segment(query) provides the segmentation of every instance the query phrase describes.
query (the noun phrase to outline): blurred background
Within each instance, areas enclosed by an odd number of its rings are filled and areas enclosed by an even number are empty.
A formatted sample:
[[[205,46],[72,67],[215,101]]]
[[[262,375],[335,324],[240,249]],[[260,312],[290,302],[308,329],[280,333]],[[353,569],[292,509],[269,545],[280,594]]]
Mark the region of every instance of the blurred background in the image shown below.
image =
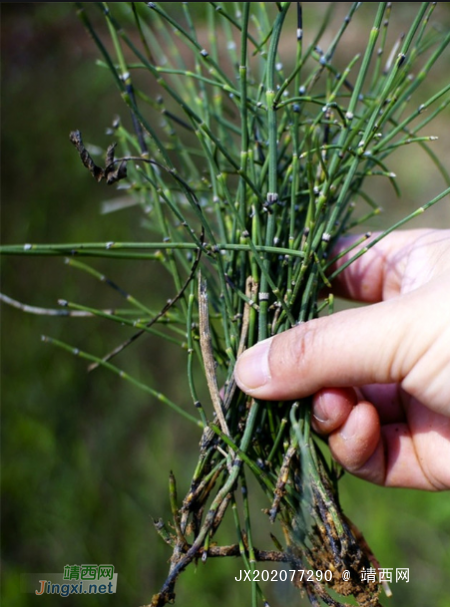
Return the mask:
[[[130,335],[128,329],[97,319],[67,319],[28,315],[2,304],[1,358],[2,366],[2,598],[8,607],[57,605],[61,599],[50,595],[37,596],[20,592],[20,575],[26,573],[62,572],[66,564],[113,564],[119,575],[116,596],[71,596],[64,599],[66,605],[138,606],[149,602],[166,577],[170,551],[154,532],[152,518],[170,518],[167,475],[173,469],[181,497],[187,489],[197,457],[198,432],[159,403],[101,368],[88,376],[84,362],[39,341],[43,333],[101,356]],[[25,243],[147,240],[137,207],[102,216],[100,203],[121,194],[105,185],[97,185],[81,164],[68,138],[69,131],[79,127],[88,142],[107,147],[106,129],[116,115],[130,121],[108,71],[96,66],[97,50],[79,22],[72,3],[37,3],[1,3],[2,95],[1,167],[2,171],[1,239],[4,244]],[[450,495],[383,489],[346,476],[340,485],[344,511],[359,526],[383,567],[409,567],[410,581],[393,584],[394,598],[382,602],[396,607],[450,606]],[[63,258],[2,258],[2,292],[33,306],[56,307],[58,297],[102,308],[123,305],[114,291],[63,263]],[[366,228],[385,228],[436,195],[446,186],[439,172],[419,149],[411,146],[394,157],[389,167],[398,174],[404,198],[399,202],[390,186],[379,180],[373,190],[385,212]],[[192,566],[179,580],[177,604],[184,607],[229,606],[243,607],[250,604],[250,585],[233,581],[243,564],[230,559]],[[186,403],[185,353],[147,336],[122,355],[119,365],[181,404]],[[171,295],[155,263],[97,260],[91,264],[156,309]],[[363,7],[346,39],[345,56],[356,53],[366,42],[374,7]],[[441,136],[434,149],[445,166],[450,169],[449,113],[427,127],[427,134]],[[285,585],[267,584],[265,588],[272,607],[307,604]],[[450,225],[450,200],[446,198],[410,227]],[[304,2],[305,32],[310,40],[328,3]],[[403,29],[420,3],[394,3],[393,40]],[[450,64],[448,51],[440,60],[427,87],[440,88],[448,79]],[[449,3],[439,3],[434,15],[435,22],[448,30],[450,23]],[[258,548],[270,548],[266,518],[259,514]],[[350,3],[340,2],[332,29],[337,27]],[[293,39],[283,40],[283,53],[294,47]],[[190,3],[201,20],[203,3]],[[219,539],[232,544],[223,532]],[[256,510],[266,506],[262,499]]]

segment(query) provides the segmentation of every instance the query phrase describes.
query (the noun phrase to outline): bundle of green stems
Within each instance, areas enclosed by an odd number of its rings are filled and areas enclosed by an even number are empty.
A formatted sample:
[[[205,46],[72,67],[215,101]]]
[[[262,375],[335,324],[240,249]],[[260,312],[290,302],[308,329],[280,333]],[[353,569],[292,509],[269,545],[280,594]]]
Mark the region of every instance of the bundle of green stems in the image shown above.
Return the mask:
[[[314,36],[303,30],[302,3],[202,2],[203,19],[192,13],[192,3],[77,3],[79,16],[101,51],[100,67],[109,69],[132,116],[131,129],[116,119],[108,132],[119,147],[108,147],[104,169],[96,165],[77,130],[70,136],[84,164],[100,182],[127,184],[126,195],[141,207],[151,238],[146,242],[2,246],[3,254],[64,255],[70,264],[104,281],[104,276],[78,258],[97,257],[156,260],[172,276],[174,297],[157,313],[131,295],[124,294],[130,307],[120,312],[100,310],[62,301],[65,314],[98,315],[136,328],[130,339],[102,358],[49,338],[45,340],[124,377],[176,411],[199,428],[199,457],[188,491],[179,503],[174,479],[171,475],[172,522],[156,521],[156,529],[173,550],[168,578],[151,604],[156,607],[174,600],[177,576],[197,558],[240,556],[249,571],[262,561],[283,562],[298,570],[332,570],[332,578],[304,582],[298,575],[293,581],[315,604],[342,605],[343,597],[353,595],[361,606],[378,606],[379,583],[359,581],[362,569],[379,566],[362,537],[341,511],[338,496],[339,467],[331,461],[310,429],[310,402],[259,402],[237,389],[233,376],[237,356],[256,343],[333,310],[333,279],[367,249],[359,247],[369,233],[341,254],[351,259],[337,268],[332,246],[340,237],[381,212],[365,189],[371,175],[385,176],[397,191],[396,178],[385,162],[400,147],[415,142],[429,154],[449,181],[423,130],[450,102],[450,84],[418,105],[415,94],[450,41],[430,24],[436,2],[419,3],[409,30],[393,44],[387,45],[392,3],[348,3],[348,14],[336,28],[329,9]],[[161,335],[185,351],[191,402],[176,403],[118,368],[111,360],[144,332]],[[265,493],[268,522],[280,521],[284,536],[272,550],[260,550],[253,544],[247,476],[253,475]],[[335,51],[346,42],[356,10],[365,10],[372,21],[363,51],[340,68]],[[224,547],[213,540],[227,511],[235,518],[236,536]],[[440,200],[450,188],[368,242],[369,246]],[[252,605],[265,601],[261,588],[252,581]],[[110,39],[98,33],[98,14],[104,15]],[[208,398],[200,402],[199,381],[207,386]]]

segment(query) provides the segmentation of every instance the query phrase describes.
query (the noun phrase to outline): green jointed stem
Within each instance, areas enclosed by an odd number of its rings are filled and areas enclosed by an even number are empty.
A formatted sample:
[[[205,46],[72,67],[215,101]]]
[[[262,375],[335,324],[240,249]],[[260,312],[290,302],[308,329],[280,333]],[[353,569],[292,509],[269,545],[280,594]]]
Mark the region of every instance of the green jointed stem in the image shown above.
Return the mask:
[[[253,541],[250,516],[249,500],[248,489],[244,472],[242,472],[240,479],[241,479],[241,483],[244,507],[244,519],[246,535],[248,546],[250,568],[252,572],[252,607],[257,607],[257,594],[258,585],[254,578],[253,572],[255,571],[256,567],[256,557],[255,557]]]
[[[416,118],[432,104],[450,91],[450,84],[448,84],[424,103],[419,106],[411,115],[406,118],[381,139],[380,142],[374,145],[371,150],[372,154],[383,151],[387,143],[391,141],[397,134],[405,129],[408,124]],[[424,120],[424,124],[419,125],[414,128],[416,132],[426,124]],[[442,109],[438,108],[435,112],[439,113]],[[448,98],[447,103],[450,101]]]
[[[136,7],[137,2],[131,2],[132,10],[136,25],[137,26],[141,42],[145,50],[147,57],[150,62],[153,62],[152,54],[149,46],[144,32],[139,14],[139,12]],[[129,65],[129,70],[132,67]]]
[[[70,258],[65,258],[65,263],[70,266],[81,270],[91,275],[101,282],[106,284],[118,292],[128,301],[138,309],[144,312],[150,316],[154,316],[156,314],[133,296],[127,293],[121,288],[103,274],[88,265]]]
[[[84,8],[82,3],[76,2],[75,5],[77,8],[77,14],[90,35],[99,49],[105,60],[113,76],[120,91],[123,92],[124,86],[122,81],[105,47],[96,33],[90,21],[87,16]]]
[[[95,363],[106,368],[122,378],[130,382],[137,387],[148,393],[159,401],[173,409],[178,413],[200,428],[204,428],[203,424],[194,417],[185,411],[175,403],[159,392],[137,380],[122,370],[108,362],[106,362],[101,359],[69,345],[59,340],[46,336],[42,336],[43,341],[54,345],[69,352],[70,353],[81,358]]]
[[[363,60],[361,68],[359,72],[348,108],[348,114],[351,116],[355,114],[356,108],[369,67],[375,48],[387,3],[385,2],[380,2],[378,8],[373,27],[370,33],[369,40]]]
[[[9,255],[42,255],[65,256],[71,253],[76,256],[80,255],[109,257],[163,261],[164,257],[160,254],[149,255],[142,253],[132,255],[120,254],[115,254],[114,249],[120,249],[127,250],[131,249],[158,250],[197,250],[198,246],[194,243],[178,242],[178,243],[162,242],[158,243],[83,243],[39,245],[35,244],[23,245],[0,245],[0,254]],[[244,251],[248,253],[274,253],[302,258],[304,256],[303,252],[281,247],[246,244],[217,243],[213,248],[208,245],[204,247],[207,252],[214,254],[221,251]]]
[[[374,90],[381,76],[382,66],[384,59],[384,52],[386,45],[386,41],[388,29],[392,7],[392,1],[387,3],[381,36],[381,41],[378,48],[376,60],[371,84],[370,85],[369,90]]]
[[[93,315],[103,318],[138,329],[140,329],[146,332],[165,339],[170,342],[183,347],[183,343],[176,339],[151,327],[147,327],[146,323],[142,321],[136,320],[135,321],[122,317],[117,314],[109,313],[90,307],[77,304],[64,300],[60,300],[59,304],[70,309],[88,312]],[[180,330],[178,330],[182,335],[185,334]]]
[[[251,41],[255,47],[259,46],[258,42],[255,39],[251,34],[247,32],[248,22],[244,22],[241,24],[228,13],[219,3],[213,2],[209,2],[210,5],[213,6],[218,14],[229,21],[235,27]],[[244,11],[245,9],[245,5],[249,3],[244,3]]]
[[[250,571],[250,564],[248,560],[245,545],[243,539],[239,517],[237,505],[235,499],[234,492],[232,498],[232,511],[238,539],[238,543],[240,555],[243,560],[245,568]]]
[[[223,433],[219,427],[214,424],[210,424],[211,429],[223,440],[225,444],[229,446],[243,462],[247,464],[261,484],[265,488],[272,492],[274,489],[274,485],[267,475],[259,469],[257,464],[239,447],[236,444],[233,440]]]
[[[279,451],[279,446],[283,437],[288,420],[283,417],[279,426],[278,432],[266,462],[270,463],[274,457]]]
[[[193,335],[193,311],[195,300],[195,285],[193,280],[190,286],[190,291],[188,299],[187,315],[186,320],[186,334],[188,350],[187,351],[188,355],[187,362],[187,373],[189,388],[194,405],[199,402],[194,382],[193,365],[194,346]],[[203,418],[205,414],[200,406],[199,411],[203,422],[206,426],[206,420]]]
[[[179,33],[181,37],[186,39],[191,47],[202,57],[205,62],[212,65],[214,74],[220,77],[224,83],[232,87],[232,83],[216,62],[212,59],[207,51],[176,21],[171,16],[155,3],[151,8],[173,26],[174,29]],[[138,57],[140,55],[135,51],[134,44],[132,49]]]
[[[422,214],[429,208],[441,200],[441,199],[450,194],[450,187],[449,187],[427,203],[418,208],[417,210],[400,220],[371,241],[367,246],[362,249],[344,264],[329,277],[330,282],[343,271],[352,263],[366,252],[386,236],[401,227],[408,222]]]
[[[404,61],[409,50],[410,46],[422,19],[430,3],[422,3],[422,6],[402,45],[401,51],[396,59],[382,91],[375,103],[375,107],[369,120],[359,146],[363,151],[376,133],[374,127],[377,120],[383,123],[383,115],[380,119],[380,110],[383,106],[388,96],[392,89],[392,86]],[[390,109],[396,102],[395,95],[393,98],[383,110],[385,116],[389,113]]]
[[[114,47],[119,64],[121,72],[120,80],[127,86],[131,84],[131,80],[127,66],[116,32],[109,19],[107,19],[107,23],[110,35],[112,39]],[[96,4],[102,5],[105,15],[109,14],[110,10],[107,2],[98,3]]]
[[[291,3],[287,2],[275,21],[272,37],[270,43],[267,65],[267,89],[266,94],[269,142],[269,168],[267,201],[268,213],[265,242],[266,246],[272,246],[275,232],[276,208],[278,201],[278,173],[277,169],[278,157],[277,126],[276,109],[274,104],[275,96],[275,86],[276,59],[282,27],[287,11]],[[258,337],[259,341],[264,340],[268,335],[268,323],[267,314],[269,303],[267,299],[262,299],[260,305]],[[267,276],[270,272],[270,259],[266,256],[264,263],[265,272],[261,277],[260,294],[266,295],[269,283]]]

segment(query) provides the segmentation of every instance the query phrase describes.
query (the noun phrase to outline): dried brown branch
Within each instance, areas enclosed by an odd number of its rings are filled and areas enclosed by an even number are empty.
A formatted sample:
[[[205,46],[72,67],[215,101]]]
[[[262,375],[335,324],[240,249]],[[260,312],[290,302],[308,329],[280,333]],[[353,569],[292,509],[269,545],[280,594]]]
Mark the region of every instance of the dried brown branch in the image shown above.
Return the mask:
[[[69,138],[77,150],[83,164],[91,173],[95,179],[99,182],[104,179],[108,185],[111,185],[127,176],[126,160],[122,160],[117,163],[115,159],[115,151],[116,143],[109,145],[106,152],[105,165],[104,169],[96,165],[83,143],[80,130],[75,130],[70,133]]]
[[[211,339],[208,305],[207,287],[206,282],[199,273],[198,283],[199,287],[198,297],[199,305],[199,322],[200,344],[204,365],[207,383],[213,407],[223,433],[229,437],[230,433],[224,414],[222,401],[217,383],[215,364]]]

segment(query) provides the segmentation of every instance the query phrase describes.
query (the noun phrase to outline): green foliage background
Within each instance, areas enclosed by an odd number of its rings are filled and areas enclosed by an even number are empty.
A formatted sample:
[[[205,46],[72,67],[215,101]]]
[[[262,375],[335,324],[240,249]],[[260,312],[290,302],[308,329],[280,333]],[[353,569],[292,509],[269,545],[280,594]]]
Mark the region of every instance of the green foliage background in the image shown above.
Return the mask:
[[[117,596],[68,596],[64,605],[138,606],[148,602],[165,577],[170,552],[153,530],[152,517],[169,517],[167,478],[171,468],[178,480],[180,494],[185,493],[195,461],[198,437],[184,421],[102,369],[88,376],[85,363],[41,343],[40,334],[47,334],[101,355],[128,337],[130,331],[103,321],[36,317],[2,306],[2,598],[8,607],[57,605],[62,598],[20,593],[20,575],[24,573],[62,572],[65,564],[112,563],[119,575]],[[146,240],[136,208],[100,216],[100,202],[120,195],[103,185],[97,186],[83,167],[68,140],[69,130],[81,128],[86,141],[107,146],[105,130],[117,113],[129,122],[128,113],[117,94],[108,72],[95,66],[97,51],[77,20],[71,3],[2,3],[2,243]],[[410,582],[393,584],[394,597],[388,603],[394,607],[450,607],[450,495],[383,489],[349,477],[342,481],[342,499],[346,513],[358,524],[384,567],[410,567]],[[121,306],[119,298],[106,287],[66,266],[58,259],[2,258],[2,292],[36,306],[55,307],[59,297],[87,304],[94,301],[105,307]],[[248,605],[250,585],[233,581],[242,565],[238,560],[202,563],[181,576],[177,604],[189,607]],[[442,179],[423,155],[409,148],[397,156],[395,171],[406,176],[402,183],[405,202],[399,204],[392,191],[376,182],[374,190],[386,212],[368,228],[387,226],[438,193],[445,186]],[[152,338],[144,338],[121,357],[121,365],[180,403],[185,402],[185,355]],[[169,296],[163,274],[153,262],[97,261],[92,265],[157,309]],[[299,605],[299,598],[285,585],[266,585],[272,606]],[[422,218],[422,225],[444,227],[450,222],[448,198]],[[306,36],[328,3],[305,3]],[[417,3],[397,4],[397,35]],[[348,39],[347,54],[368,34],[368,24],[361,13],[361,30]],[[429,134],[446,135],[449,124],[448,114],[429,127]],[[259,515],[258,547],[269,547],[265,518]],[[442,26],[450,27],[449,3],[442,3],[435,14]],[[442,137],[435,148],[448,169],[449,138]],[[436,82],[448,78],[450,64],[448,52],[435,75]]]

